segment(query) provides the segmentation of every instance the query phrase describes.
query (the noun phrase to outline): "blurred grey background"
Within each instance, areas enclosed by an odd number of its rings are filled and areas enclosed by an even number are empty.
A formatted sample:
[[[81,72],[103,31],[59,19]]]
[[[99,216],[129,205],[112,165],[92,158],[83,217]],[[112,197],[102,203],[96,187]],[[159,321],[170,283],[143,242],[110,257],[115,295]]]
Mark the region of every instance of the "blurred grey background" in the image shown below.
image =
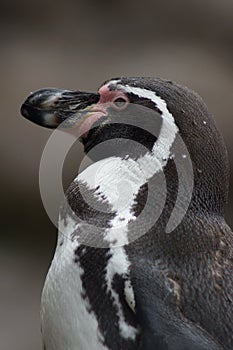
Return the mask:
[[[0,175],[1,185],[1,230],[0,263],[1,280],[0,285],[0,349],[7,350],[41,349],[39,314],[40,295],[46,273],[54,251],[56,236],[56,229],[50,222],[43,208],[40,197],[38,182],[38,170],[43,148],[52,131],[39,127],[22,118],[19,112],[20,106],[30,91],[50,86],[72,89],[95,90],[106,79],[119,76],[159,76],[171,79],[188,86],[197,91],[204,99],[214,115],[226,141],[231,163],[233,158],[233,142],[232,137],[233,113],[233,0],[190,0],[164,1],[152,0],[139,1],[133,0],[112,2],[104,0],[100,1],[48,0],[11,2],[13,1],[0,1],[1,73],[0,95],[1,99],[1,167]],[[67,157],[64,173],[67,184],[77,170],[79,160],[82,156],[82,146],[76,146]],[[233,225],[233,188],[231,188],[227,216],[229,224]]]

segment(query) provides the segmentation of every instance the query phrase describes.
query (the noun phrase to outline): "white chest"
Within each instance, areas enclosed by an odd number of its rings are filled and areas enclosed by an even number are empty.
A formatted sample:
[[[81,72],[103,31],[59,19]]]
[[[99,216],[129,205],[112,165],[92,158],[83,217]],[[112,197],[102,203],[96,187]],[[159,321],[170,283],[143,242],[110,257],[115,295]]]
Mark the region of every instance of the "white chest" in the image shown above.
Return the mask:
[[[78,262],[74,262],[75,257],[74,253],[78,245],[78,241],[72,241],[71,236],[76,227],[82,224],[67,217],[65,226],[63,220],[60,221],[60,236],[63,240],[63,246],[58,246],[51,266],[47,276],[42,296],[41,310],[42,332],[44,342],[47,350],[108,350],[103,341],[103,336],[98,327],[98,321],[88,302],[87,298],[83,298],[85,291],[82,284],[82,276],[84,272]],[[119,334],[124,340],[135,340],[138,332],[136,328],[127,323],[118,294],[113,287],[113,282],[115,274],[125,279],[129,274],[130,264],[123,245],[128,244],[127,229],[127,223],[135,218],[130,210],[140,186],[147,180],[139,164],[133,161],[123,162],[118,158],[114,158],[96,163],[80,174],[77,180],[85,182],[91,190],[99,186],[100,193],[103,193],[117,214],[112,223],[112,227],[105,232],[105,240],[109,243],[110,255],[105,271],[105,281],[107,292],[111,297],[112,303],[117,315]],[[125,299],[134,313],[135,307],[134,295],[129,278],[124,288]],[[125,218],[124,222],[119,221],[123,217]]]
[[[87,301],[83,299],[82,294],[83,290],[81,278],[83,271],[74,261],[73,253],[75,248],[73,243],[68,238],[62,247],[58,247],[48,274],[46,280],[42,295],[41,310],[42,334],[44,343],[47,350],[107,350],[108,348],[104,346],[101,340],[101,335],[98,329],[98,324],[94,313],[89,310]]]

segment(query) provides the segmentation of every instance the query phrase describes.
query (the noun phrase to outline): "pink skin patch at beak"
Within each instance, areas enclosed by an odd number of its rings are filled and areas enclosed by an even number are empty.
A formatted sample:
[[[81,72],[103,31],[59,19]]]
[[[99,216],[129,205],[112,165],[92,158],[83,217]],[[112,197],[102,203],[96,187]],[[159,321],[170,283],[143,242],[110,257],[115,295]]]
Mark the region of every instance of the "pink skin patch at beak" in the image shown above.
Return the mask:
[[[124,99],[129,104],[129,100],[127,96],[123,91],[117,90],[113,90],[111,91],[109,87],[111,85],[111,81],[103,86],[98,90],[99,95],[100,93],[100,98],[99,102],[95,105],[93,107],[93,112],[90,108],[90,111],[84,120],[79,127],[79,133],[82,138],[83,138],[87,137],[88,133],[92,127],[94,123],[104,116],[107,116],[107,109],[111,107],[119,111],[123,109],[121,106],[117,107],[114,103],[114,101],[120,98]],[[124,109],[126,106],[125,104]]]
[[[78,128],[79,133],[80,137],[84,138],[87,137],[88,134],[93,124],[101,118],[101,117],[106,116],[106,111],[101,109],[101,110],[96,108],[95,111],[90,111],[84,120]]]

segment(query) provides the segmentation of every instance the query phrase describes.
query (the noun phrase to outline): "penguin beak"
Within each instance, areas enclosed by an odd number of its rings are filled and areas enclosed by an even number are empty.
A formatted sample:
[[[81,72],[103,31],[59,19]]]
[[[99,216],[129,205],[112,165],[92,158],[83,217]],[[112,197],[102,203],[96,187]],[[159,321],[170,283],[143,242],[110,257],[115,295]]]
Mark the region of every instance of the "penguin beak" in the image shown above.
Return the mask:
[[[21,114],[26,118],[39,125],[49,128],[55,128],[62,124],[62,127],[72,127],[83,122],[91,113],[96,111],[95,105],[99,102],[100,96],[98,93],[92,93],[77,91],[72,91],[53,88],[45,88],[37,91],[33,93],[26,99],[21,108]]]

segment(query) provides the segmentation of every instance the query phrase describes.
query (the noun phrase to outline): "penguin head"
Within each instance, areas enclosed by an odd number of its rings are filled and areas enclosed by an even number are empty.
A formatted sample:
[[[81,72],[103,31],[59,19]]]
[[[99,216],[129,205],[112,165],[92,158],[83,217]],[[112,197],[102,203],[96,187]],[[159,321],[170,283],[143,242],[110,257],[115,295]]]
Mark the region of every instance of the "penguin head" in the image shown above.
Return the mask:
[[[114,155],[129,155],[132,151],[135,157],[139,156],[143,149],[140,145],[144,145],[144,150],[151,150],[157,139],[162,122],[161,112],[157,105],[147,97],[149,90],[145,91],[142,97],[138,92],[130,92],[127,82],[122,79],[112,79],[102,84],[97,93],[90,93],[79,91],[72,91],[52,88],[42,89],[31,94],[26,100],[20,109],[23,116],[39,125],[49,128],[67,128],[73,132],[76,130],[76,134],[84,146],[84,150],[87,154],[92,149],[91,157],[98,158],[97,154],[94,155],[93,149],[97,145],[102,144],[102,150],[99,158]]]
[[[204,196],[203,201],[214,203],[212,207],[221,210],[227,200],[228,184],[228,161],[224,143],[213,118],[199,95],[187,88],[170,81],[157,78],[116,78],[107,81],[100,86],[97,93],[91,93],[50,88],[37,91],[29,96],[20,109],[23,116],[40,125],[51,128],[55,128],[59,125],[66,128],[77,128],[80,140],[83,144],[86,153],[90,152],[95,159],[114,155],[140,157],[146,152],[156,151],[159,161],[170,158],[176,138],[180,137],[186,146],[191,159],[194,173],[196,196]],[[100,152],[92,152],[96,145],[105,145]],[[183,159],[184,163],[186,154],[182,154]],[[170,173],[170,178],[174,177],[174,173]]]

